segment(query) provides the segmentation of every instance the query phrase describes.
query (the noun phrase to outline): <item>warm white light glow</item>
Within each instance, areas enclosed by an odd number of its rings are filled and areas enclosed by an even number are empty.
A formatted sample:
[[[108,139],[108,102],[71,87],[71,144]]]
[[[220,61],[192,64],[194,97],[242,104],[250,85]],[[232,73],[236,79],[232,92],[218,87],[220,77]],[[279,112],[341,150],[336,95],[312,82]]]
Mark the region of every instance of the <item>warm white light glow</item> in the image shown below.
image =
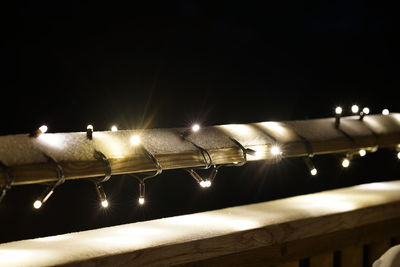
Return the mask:
[[[342,110],[343,111],[341,107],[340,106],[336,107],[335,112],[337,115],[338,115],[342,114]]]
[[[356,114],[357,113],[359,112],[359,107],[357,105],[353,105],[351,108],[352,113]]]
[[[130,140],[131,144],[135,146],[140,144],[141,141],[139,136],[135,135],[133,136],[132,136]]]
[[[362,157],[364,157],[366,154],[367,153],[366,150],[362,149],[359,151],[359,155]]]
[[[103,200],[101,203],[102,207],[106,208],[110,205],[109,204],[107,200]]]
[[[311,175],[315,176],[316,174],[317,176],[317,172],[318,172],[316,168],[314,168],[310,171]]]
[[[204,180],[199,183],[201,187],[206,188],[210,187],[211,185],[211,181],[209,180]]]
[[[33,205],[35,209],[37,209],[41,208],[42,204],[43,203],[39,200],[36,200]]]
[[[200,125],[198,124],[194,124],[192,127],[192,131],[195,132],[199,131],[200,129]]]
[[[48,129],[49,128],[45,125],[41,125],[43,126],[39,127],[39,129],[41,132],[42,133],[46,133]]]
[[[400,152],[398,152],[397,155],[398,159],[400,159]]]
[[[364,112],[367,116],[370,112],[370,109],[368,107],[364,107],[363,110],[363,114]]]
[[[66,144],[66,140],[67,136],[64,134],[42,134],[38,136],[37,139],[41,145],[52,148],[60,150],[64,148]]]
[[[350,166],[350,160],[346,158],[344,160],[343,158],[342,165],[345,169],[346,168]]]
[[[114,124],[111,128],[111,131],[115,132],[118,131],[118,127],[115,125]]]
[[[87,125],[87,130],[92,130],[93,132],[94,127],[93,129],[93,125]]]
[[[389,113],[390,113],[388,109],[383,109],[382,112],[383,115],[389,115]]]
[[[270,151],[272,155],[277,156],[282,154],[282,152],[280,148],[281,147],[274,145],[276,146],[272,146]]]
[[[139,197],[138,202],[141,206],[142,205],[146,202],[145,201],[144,197]]]

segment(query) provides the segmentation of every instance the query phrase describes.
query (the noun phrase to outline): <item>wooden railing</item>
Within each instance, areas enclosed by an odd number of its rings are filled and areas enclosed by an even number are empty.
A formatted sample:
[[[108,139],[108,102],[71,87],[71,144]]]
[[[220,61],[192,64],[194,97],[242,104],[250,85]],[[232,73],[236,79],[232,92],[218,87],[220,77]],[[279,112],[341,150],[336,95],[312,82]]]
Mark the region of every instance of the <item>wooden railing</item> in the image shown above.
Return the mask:
[[[171,266],[176,265],[199,266],[331,266],[354,267],[369,266],[392,245],[400,242],[400,181],[367,184],[267,202],[193,214],[167,218],[63,235],[0,244],[0,266],[7,266],[147,266]]]
[[[104,175],[104,163],[94,157],[94,150],[100,151],[107,157],[113,175],[131,173],[147,172],[156,170],[154,163],[144,154],[139,150],[135,150],[130,144],[130,138],[134,135],[141,135],[142,145],[156,157],[163,170],[198,167],[206,165],[200,151],[189,142],[181,138],[181,134],[188,129],[151,129],[149,130],[129,130],[114,132],[95,132],[92,140],[87,140],[85,132],[73,133],[50,133],[34,138],[27,135],[0,136],[0,161],[10,168],[13,180],[11,185],[19,185],[49,182],[59,180],[58,173],[53,164],[43,155],[45,154],[57,161],[62,168],[66,179],[81,179],[97,177]],[[271,153],[271,147],[277,144],[281,146],[283,153],[280,157],[299,157],[314,154],[355,153],[360,149],[373,150],[379,147],[396,148],[400,142],[400,114],[393,113],[389,115],[372,115],[364,117],[362,121],[356,116],[342,118],[339,129],[335,127],[335,118],[328,118],[302,121],[270,122],[225,125],[205,127],[200,131],[187,137],[187,139],[207,150],[211,156],[213,164],[230,164],[244,160],[242,150],[229,138],[234,138],[247,148],[255,150],[255,155],[248,155],[247,160],[251,161],[262,160],[275,160],[276,156]],[[8,178],[5,172],[0,171],[0,186],[4,185]]]

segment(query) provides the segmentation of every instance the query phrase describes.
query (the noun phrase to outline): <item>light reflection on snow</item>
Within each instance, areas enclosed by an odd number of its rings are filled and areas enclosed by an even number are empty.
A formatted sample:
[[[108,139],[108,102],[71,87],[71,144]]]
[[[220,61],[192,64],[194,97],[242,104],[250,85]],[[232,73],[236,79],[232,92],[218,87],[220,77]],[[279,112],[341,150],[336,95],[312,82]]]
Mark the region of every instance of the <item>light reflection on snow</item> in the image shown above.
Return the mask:
[[[231,124],[227,125],[223,125],[220,127],[232,134],[237,135],[247,135],[252,133],[252,130],[254,133],[254,131],[250,126],[242,124]]]
[[[96,145],[97,149],[98,149],[104,153],[107,157],[118,158],[124,157],[128,155],[128,150],[126,144],[123,139],[122,141],[118,136],[113,136],[117,134],[115,131],[113,134],[109,133],[95,132],[94,134],[95,138],[94,138]]]
[[[41,134],[41,135],[37,137],[38,142],[43,145],[47,147],[53,148],[59,150],[60,150],[64,149],[66,144],[65,140],[65,136],[64,136],[60,134]]]

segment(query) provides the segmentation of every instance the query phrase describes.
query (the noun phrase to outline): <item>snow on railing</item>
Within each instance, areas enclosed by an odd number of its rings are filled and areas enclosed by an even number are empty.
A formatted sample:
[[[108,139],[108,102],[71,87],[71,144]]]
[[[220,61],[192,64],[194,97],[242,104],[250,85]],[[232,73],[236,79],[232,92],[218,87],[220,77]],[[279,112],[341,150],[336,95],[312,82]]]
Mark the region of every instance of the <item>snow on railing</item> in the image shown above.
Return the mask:
[[[109,206],[100,183],[109,179],[111,175],[126,174],[134,174],[139,181],[140,187],[139,203],[144,204],[144,181],[159,174],[164,170],[177,169],[186,169],[193,178],[203,187],[210,187],[220,166],[240,166],[248,161],[264,160],[273,163],[284,157],[303,157],[311,175],[316,175],[318,171],[312,160],[313,155],[326,154],[342,154],[342,167],[348,167],[354,157],[361,157],[382,147],[388,147],[399,151],[400,137],[400,114],[367,115],[370,111],[365,109],[357,116],[341,117],[341,110],[336,109],[335,118],[330,118],[299,121],[277,122],[265,122],[246,124],[231,124],[206,127],[202,128],[197,124],[192,128],[153,129],[139,130],[119,130],[115,127],[110,131],[94,131],[93,125],[89,125],[86,132],[60,133],[47,133],[47,126],[42,126],[31,134],[0,136],[0,193],[0,200],[11,186],[24,184],[47,183],[48,187],[35,203],[33,207],[38,208],[50,197],[56,187],[66,180],[91,178],[94,182],[103,207]],[[196,172],[196,168],[210,169],[210,174],[204,177]]]

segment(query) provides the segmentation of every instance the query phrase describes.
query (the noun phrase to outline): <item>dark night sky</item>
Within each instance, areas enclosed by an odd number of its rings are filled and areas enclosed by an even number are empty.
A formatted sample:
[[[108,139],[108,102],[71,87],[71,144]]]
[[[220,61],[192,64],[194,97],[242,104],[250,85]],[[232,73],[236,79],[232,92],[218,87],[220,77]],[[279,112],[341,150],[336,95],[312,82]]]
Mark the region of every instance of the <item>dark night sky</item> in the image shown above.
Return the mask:
[[[206,125],[274,120],[292,120],[332,116],[333,107],[338,104],[348,107],[354,103],[369,106],[376,114],[384,108],[399,112],[398,89],[399,85],[398,64],[399,46],[394,8],[376,3],[341,1],[307,4],[296,1],[266,6],[233,1],[207,3],[198,1],[182,1],[142,6],[103,5],[95,2],[79,3],[45,3],[36,1],[2,9],[8,16],[3,16],[0,57],[2,94],[0,109],[2,116],[1,135],[26,133],[46,122],[51,132],[83,131],[89,122],[100,130],[106,130],[115,122],[123,129],[177,127],[186,126],[195,121]],[[14,187],[0,206],[0,229],[11,229],[0,235],[0,242],[95,228],[262,201],[372,181],[397,179],[400,167],[392,152],[383,150],[356,162],[351,170],[341,171],[336,156],[321,156],[316,159],[322,173],[316,178],[309,177],[301,159],[285,160],[275,166],[266,166],[262,163],[252,163],[240,168],[224,168],[211,189],[204,193],[184,171],[167,171],[159,178],[149,181],[146,207],[136,206],[137,186],[133,178],[118,175],[105,185],[112,205],[107,212],[99,210],[96,196],[91,183],[84,181],[66,182],[39,212],[32,209],[32,201],[42,189],[40,185]]]

